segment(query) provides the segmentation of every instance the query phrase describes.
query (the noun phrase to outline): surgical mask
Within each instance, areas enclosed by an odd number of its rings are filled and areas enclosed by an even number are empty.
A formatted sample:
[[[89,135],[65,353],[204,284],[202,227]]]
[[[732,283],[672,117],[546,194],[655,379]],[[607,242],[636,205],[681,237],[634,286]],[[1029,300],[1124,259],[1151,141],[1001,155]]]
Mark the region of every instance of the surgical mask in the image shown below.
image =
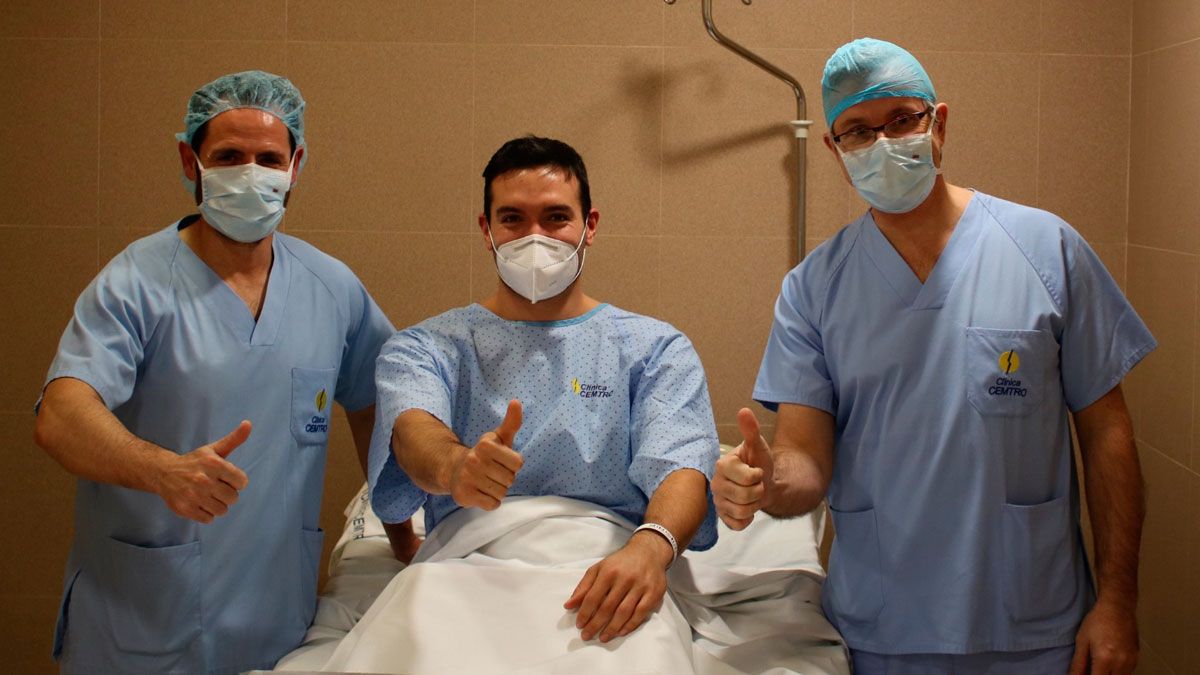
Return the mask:
[[[277,227],[285,211],[284,198],[291,186],[291,164],[287,170],[271,169],[254,163],[206,168],[196,161],[200,169],[203,199],[199,207],[206,221],[223,234],[233,240],[245,243],[257,242],[270,235]]]
[[[900,138],[881,138],[869,147],[849,152],[840,152],[847,171],[856,190],[873,207],[885,213],[907,213],[921,204],[930,194],[941,171],[934,165],[932,141],[933,124],[930,129],[922,134]]]
[[[538,234],[529,235],[497,247],[492,241],[498,273],[505,284],[515,292],[533,303],[559,295],[575,281],[581,273],[585,256],[580,255],[586,231],[575,248],[565,242]],[[489,241],[492,233],[489,227]]]

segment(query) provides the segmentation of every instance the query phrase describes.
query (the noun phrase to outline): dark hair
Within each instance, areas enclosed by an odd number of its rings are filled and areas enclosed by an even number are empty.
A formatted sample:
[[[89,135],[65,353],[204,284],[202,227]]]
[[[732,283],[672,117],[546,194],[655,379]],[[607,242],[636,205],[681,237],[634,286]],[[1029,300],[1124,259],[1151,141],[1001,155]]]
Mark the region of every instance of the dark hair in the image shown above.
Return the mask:
[[[574,175],[579,185],[579,197],[583,211],[582,215],[585,219],[591,208],[590,192],[586,169],[582,158],[570,145],[558,140],[529,135],[506,142],[494,153],[485,168],[482,175],[485,181],[484,190],[484,214],[490,222],[490,210],[492,202],[492,183],[495,178],[510,171],[537,167],[548,166],[564,171],[569,177]]]
[[[191,142],[191,147],[195,155],[199,157],[200,153],[199,149],[207,135],[207,130],[208,122],[206,122],[197,128],[193,135]],[[292,155],[296,149],[296,143],[295,138],[290,129],[288,131],[289,144]]]

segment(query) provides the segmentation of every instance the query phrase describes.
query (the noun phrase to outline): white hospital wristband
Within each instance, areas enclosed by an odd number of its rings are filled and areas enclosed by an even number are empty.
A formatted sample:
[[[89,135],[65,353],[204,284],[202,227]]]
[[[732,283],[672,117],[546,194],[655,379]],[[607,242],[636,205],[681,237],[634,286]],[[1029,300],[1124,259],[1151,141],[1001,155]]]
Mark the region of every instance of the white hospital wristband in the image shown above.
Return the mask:
[[[639,531],[648,530],[656,532],[667,540],[673,552],[672,563],[679,557],[679,550],[677,541],[671,532],[665,527],[659,524],[647,522],[637,527],[634,531],[634,535]]]

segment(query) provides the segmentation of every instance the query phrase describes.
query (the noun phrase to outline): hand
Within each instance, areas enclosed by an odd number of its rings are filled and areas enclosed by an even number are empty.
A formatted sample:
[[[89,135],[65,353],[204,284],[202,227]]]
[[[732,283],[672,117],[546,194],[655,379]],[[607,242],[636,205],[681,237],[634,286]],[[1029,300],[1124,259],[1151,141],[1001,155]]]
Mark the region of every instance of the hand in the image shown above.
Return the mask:
[[[576,627],[580,629],[582,639],[586,641],[599,634],[601,643],[627,635],[637,629],[655,609],[659,607],[667,587],[666,570],[674,555],[669,543],[658,534],[644,530],[634,534],[624,547],[589,568],[563,607],[569,610],[578,609]]]
[[[1074,657],[1069,671],[1070,675],[1129,675],[1133,672],[1138,660],[1139,643],[1135,611],[1101,599],[1085,617],[1077,634]]]
[[[744,440],[734,451],[723,456],[717,462],[712,485],[715,506],[720,519],[733,530],[738,531],[745,529],[769,497],[769,490],[773,477],[773,462],[769,446],[761,435],[756,417],[748,408],[742,408],[738,414],[738,424]]]
[[[205,524],[211,523],[215,517],[224,515],[238,499],[238,492],[247,486],[248,478],[244,472],[226,459],[231,452],[245,442],[251,433],[252,425],[248,420],[243,420],[236,429],[216,442],[202,446],[184,455],[168,454],[156,480],[156,492],[175,514]]]
[[[496,509],[514,481],[517,472],[523,464],[523,457],[510,447],[522,423],[522,405],[515,399],[509,402],[504,420],[495,431],[483,434],[475,446],[461,455],[453,469],[449,483],[451,496],[458,505],[464,507],[478,507],[488,511]]]
[[[411,564],[423,540],[414,533],[412,518],[402,523],[382,523],[393,553],[396,559],[406,564]]]

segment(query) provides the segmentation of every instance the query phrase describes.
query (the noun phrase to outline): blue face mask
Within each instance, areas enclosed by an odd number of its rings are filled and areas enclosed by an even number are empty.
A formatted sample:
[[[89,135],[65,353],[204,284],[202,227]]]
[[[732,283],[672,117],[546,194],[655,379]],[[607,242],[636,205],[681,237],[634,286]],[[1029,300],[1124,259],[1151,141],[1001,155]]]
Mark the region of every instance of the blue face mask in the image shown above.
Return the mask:
[[[287,171],[268,168],[254,163],[232,166],[205,168],[197,160],[203,191],[203,200],[199,205],[199,209],[208,223],[225,236],[238,242],[251,243],[264,239],[276,229],[284,214],[284,199],[291,185],[291,165]]]
[[[869,147],[849,152],[839,152],[856,191],[874,208],[885,213],[907,213],[921,204],[931,193],[940,170],[933,165],[932,127],[922,134],[896,139],[882,137]]]

